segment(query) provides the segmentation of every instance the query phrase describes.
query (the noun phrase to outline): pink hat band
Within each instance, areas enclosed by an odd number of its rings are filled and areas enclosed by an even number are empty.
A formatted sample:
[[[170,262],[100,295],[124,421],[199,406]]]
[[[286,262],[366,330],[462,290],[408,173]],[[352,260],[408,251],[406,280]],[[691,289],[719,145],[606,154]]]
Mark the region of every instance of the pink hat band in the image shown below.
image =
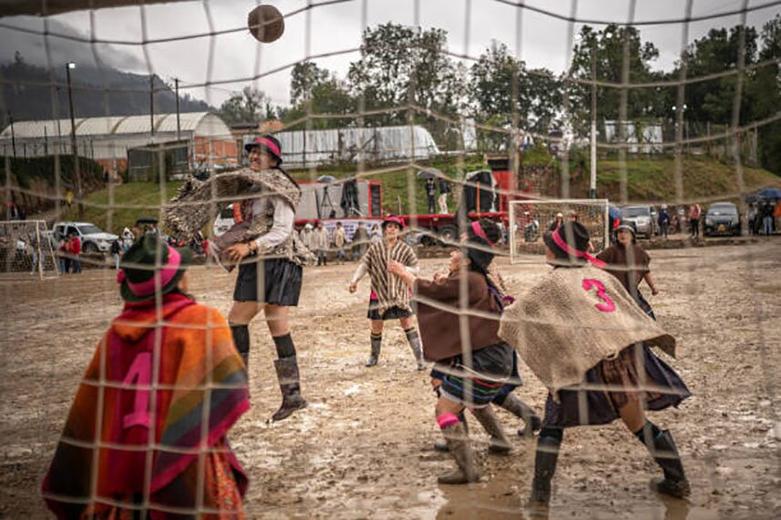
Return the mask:
[[[495,244],[488,238],[479,221],[471,221],[471,228],[474,234],[487,242],[489,246],[493,247]]]
[[[565,242],[561,236],[561,227],[559,227],[551,235],[554,242],[560,249],[571,256],[585,259],[595,266],[595,267],[602,268],[606,267],[606,263],[591,255],[587,252],[575,249]]]

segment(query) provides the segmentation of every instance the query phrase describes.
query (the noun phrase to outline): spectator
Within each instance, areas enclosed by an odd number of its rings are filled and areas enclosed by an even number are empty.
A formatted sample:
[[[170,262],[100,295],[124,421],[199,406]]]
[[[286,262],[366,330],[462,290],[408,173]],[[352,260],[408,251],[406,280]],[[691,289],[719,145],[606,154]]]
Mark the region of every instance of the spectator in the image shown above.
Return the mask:
[[[123,252],[120,243],[120,239],[118,239],[113,241],[111,245],[110,252],[114,260],[115,264],[115,269],[118,270],[120,263],[120,257]]]
[[[694,203],[690,205],[689,212],[689,217],[691,232],[691,238],[699,238],[699,222],[701,213],[701,209],[700,204]]]
[[[756,206],[753,202],[748,206],[747,217],[747,222],[749,233],[751,235],[755,234],[755,225],[757,218],[757,214],[758,214]]]
[[[314,232],[314,246],[317,259],[317,265],[327,265],[327,253],[330,245],[330,241],[327,229],[323,226],[322,222],[318,221],[317,226]]]
[[[359,222],[352,239],[352,260],[355,261],[361,259],[368,248],[369,240],[369,234],[363,222]]]
[[[668,212],[667,204],[662,204],[658,216],[658,222],[663,238],[666,239],[668,238],[668,230],[670,223],[670,216]]]
[[[81,272],[80,253],[81,255],[82,246],[80,238],[74,233],[71,233],[68,243],[67,249],[71,256],[71,261],[72,273],[76,274]]]
[[[69,254],[67,249],[68,243],[64,237],[59,237],[57,245],[57,255],[58,255],[60,274],[68,274],[70,266],[70,260],[67,255]]]
[[[430,215],[436,212],[435,204],[436,192],[436,186],[435,182],[433,178],[427,178],[425,184],[425,189],[427,198],[428,212]]]
[[[774,207],[770,201],[765,201],[763,205],[761,213],[762,219],[761,218],[763,232],[766,236],[770,236],[773,232],[773,223]]]
[[[333,241],[336,248],[336,257],[337,263],[343,264],[346,259],[345,246],[346,242],[346,238],[345,231],[343,227],[341,222],[337,222],[335,230],[333,234]]]
[[[373,224],[370,235],[370,242],[373,243],[378,242],[383,239],[382,238],[382,234],[377,224]]]
[[[447,179],[441,176],[438,180],[438,186],[440,194],[438,200],[439,210],[440,214],[448,214],[449,212],[448,204],[447,199],[448,199],[448,195],[451,191],[450,185]]]
[[[313,227],[311,223],[307,223],[301,231],[299,237],[304,246],[311,251],[315,252],[314,241],[314,234]]]
[[[776,200],[773,212],[773,229],[774,233],[777,229],[778,221],[778,219],[781,219],[781,203],[777,202]]]

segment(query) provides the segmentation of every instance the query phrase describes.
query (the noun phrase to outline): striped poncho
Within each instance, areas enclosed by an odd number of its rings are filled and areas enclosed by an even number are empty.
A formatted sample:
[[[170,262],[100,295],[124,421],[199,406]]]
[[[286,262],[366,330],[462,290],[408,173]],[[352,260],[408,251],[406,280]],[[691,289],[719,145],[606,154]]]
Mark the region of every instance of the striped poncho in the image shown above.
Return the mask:
[[[406,266],[411,267],[417,266],[418,260],[412,248],[402,241],[398,239],[390,249],[383,239],[371,245],[362,260],[366,267],[371,279],[372,299],[377,301],[376,308],[381,316],[392,307],[397,307],[411,312],[410,303],[410,291],[400,278],[392,275],[388,270],[389,260],[397,261]]]
[[[152,519],[170,518],[173,513],[194,514],[195,509],[216,511],[207,518],[242,518],[242,497],[248,480],[227,443],[226,433],[249,407],[245,367],[233,344],[230,329],[218,311],[198,304],[184,295],[173,293],[164,296],[160,316],[165,324],[160,327],[154,302],[128,303],[99,344],[78,390],[51,465],[42,485],[42,493],[47,505],[58,518],[130,518],[134,509],[144,508]],[[199,504],[198,483],[202,483],[204,491]]]

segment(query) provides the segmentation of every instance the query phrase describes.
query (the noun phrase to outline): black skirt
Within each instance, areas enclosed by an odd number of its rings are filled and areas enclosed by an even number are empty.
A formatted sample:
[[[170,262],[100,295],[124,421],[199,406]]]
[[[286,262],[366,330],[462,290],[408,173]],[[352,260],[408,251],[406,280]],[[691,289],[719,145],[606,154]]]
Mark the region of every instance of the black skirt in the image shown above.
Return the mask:
[[[301,266],[289,260],[278,258],[242,264],[239,269],[233,296],[234,301],[252,301],[283,306],[297,306],[302,286],[303,270]],[[262,280],[258,280],[257,271],[259,263],[264,269],[264,276]]]
[[[400,319],[411,317],[414,314],[410,311],[397,306],[389,307],[381,316],[378,309],[379,304],[378,300],[370,299],[368,312],[367,313],[367,317],[371,320],[383,320],[381,321]]]
[[[545,406],[545,415],[543,427],[564,428],[585,425],[600,425],[609,423],[621,417],[615,403],[626,401],[606,390],[560,390],[558,403],[549,392]],[[679,375],[661,359],[655,355],[646,344],[629,347],[621,352],[632,354],[624,357],[621,363],[633,363],[636,347],[641,349],[646,381],[657,391],[642,391],[645,396],[644,408],[655,412],[672,406],[676,407],[691,394]],[[621,371],[621,367],[608,367],[602,366],[609,361],[602,361],[586,373],[584,382],[588,384],[613,387],[620,378],[611,374],[615,370]],[[624,391],[614,392],[618,394],[632,393],[631,387]],[[625,380],[633,380],[634,376],[630,375]],[[637,372],[636,365],[633,372]]]

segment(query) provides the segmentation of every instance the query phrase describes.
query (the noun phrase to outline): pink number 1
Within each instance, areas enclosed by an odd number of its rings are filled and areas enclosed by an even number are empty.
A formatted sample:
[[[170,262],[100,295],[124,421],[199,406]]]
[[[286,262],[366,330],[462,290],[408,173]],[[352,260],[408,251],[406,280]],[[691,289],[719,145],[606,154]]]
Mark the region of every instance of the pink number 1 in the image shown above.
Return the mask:
[[[603,302],[595,305],[596,309],[602,312],[609,313],[615,311],[616,305],[606,292],[606,289],[603,283],[597,279],[583,279],[582,286],[585,291],[589,291],[593,288],[596,288],[596,295]]]
[[[149,401],[150,393],[148,389],[141,389],[135,388],[133,412],[123,416],[123,428],[127,429],[133,426],[143,426],[148,428],[150,426],[149,411]],[[145,352],[137,355],[126,375],[123,384],[128,385],[134,384],[139,385],[149,385],[151,382],[151,353]]]

